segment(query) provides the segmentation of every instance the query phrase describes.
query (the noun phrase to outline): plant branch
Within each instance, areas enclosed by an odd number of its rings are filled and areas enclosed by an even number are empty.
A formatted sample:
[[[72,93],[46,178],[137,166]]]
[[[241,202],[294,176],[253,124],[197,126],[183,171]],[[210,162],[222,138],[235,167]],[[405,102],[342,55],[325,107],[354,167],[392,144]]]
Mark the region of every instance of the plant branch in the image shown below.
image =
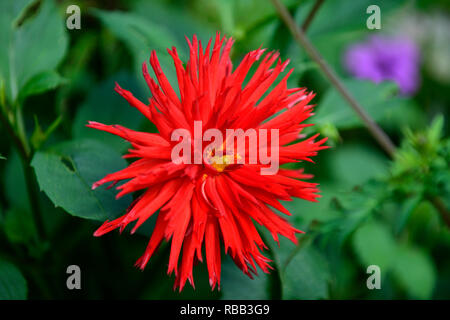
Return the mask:
[[[17,149],[21,158],[28,159],[29,155],[29,152],[22,143],[22,142],[18,135],[15,134],[15,131],[8,118],[5,111],[1,110],[3,111],[0,111],[0,120],[9,135],[13,141],[13,142]]]
[[[309,13],[307,17],[302,25],[302,29],[305,34],[307,30],[315,16],[322,4],[323,4],[324,0],[316,0],[316,1],[313,7]]]
[[[7,116],[8,110],[5,106],[2,106],[2,110],[0,112],[0,120],[6,129],[19,153],[21,159],[24,175],[26,182],[27,194],[28,194],[31,210],[36,227],[37,230],[38,242],[44,238],[45,234],[45,230],[41,213],[38,192],[37,181],[33,170],[30,165],[32,155],[27,141],[23,123],[22,115],[20,111],[16,112],[14,119],[18,124],[18,128],[16,130]]]
[[[34,171],[31,166],[29,161],[22,159],[22,164],[25,178],[26,182],[26,186],[30,204],[31,210],[32,215],[36,226],[38,238],[38,242],[43,239],[44,239],[46,234],[44,224],[42,218],[42,213],[40,209],[40,204],[38,195],[39,191],[36,177]]]
[[[281,18],[289,29],[297,43],[302,47],[303,47],[312,60],[314,60],[331,83],[339,92],[361,119],[372,135],[378,142],[383,149],[392,157],[395,150],[395,146],[387,135],[375,122],[345,87],[334,71],[325,61],[300,28],[296,24],[292,17],[284,5],[278,0],[271,0]]]
[[[305,35],[303,31],[298,27],[288,10],[279,0],[271,0],[278,13],[283,21],[289,29],[299,46],[303,47],[312,60],[316,62],[327,78],[349,104],[363,122],[371,134],[390,157],[393,158],[396,148],[389,137],[378,125],[345,87],[334,71],[325,61],[317,50]],[[445,223],[450,229],[450,214],[441,199],[437,197],[430,197],[429,200],[435,206]],[[324,0],[317,0],[314,6],[303,25],[303,30],[306,30]]]
[[[427,196],[427,198],[433,205],[438,211],[444,221],[449,229],[450,227],[450,214],[448,210],[446,208],[444,203],[441,198],[440,198],[436,196]]]

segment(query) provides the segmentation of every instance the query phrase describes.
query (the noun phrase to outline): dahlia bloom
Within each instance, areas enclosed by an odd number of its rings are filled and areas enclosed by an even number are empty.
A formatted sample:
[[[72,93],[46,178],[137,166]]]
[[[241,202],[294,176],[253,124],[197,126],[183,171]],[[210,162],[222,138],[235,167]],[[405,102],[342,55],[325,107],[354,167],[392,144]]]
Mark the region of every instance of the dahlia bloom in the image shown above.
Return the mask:
[[[124,215],[112,221],[106,221],[93,235],[100,236],[117,228],[123,231],[128,224],[135,221],[132,234],[152,215],[157,214],[156,223],[145,252],[135,264],[143,270],[163,240],[171,241],[168,274],[174,272],[176,276],[174,287],[181,291],[187,280],[194,286],[192,270],[195,263],[202,260],[205,254],[211,288],[220,287],[221,263],[221,246],[230,255],[238,267],[247,275],[257,274],[257,266],[266,273],[271,269],[270,260],[261,253],[266,247],[255,226],[255,221],[269,230],[276,242],[280,234],[296,243],[296,233],[302,232],[289,224],[279,213],[290,215],[289,211],[279,201],[288,201],[295,197],[315,202],[319,196],[316,183],[302,181],[312,177],[301,170],[280,169],[273,175],[261,175],[260,169],[269,165],[259,162],[255,164],[235,163],[231,160],[244,157],[249,150],[233,155],[216,155],[214,150],[205,151],[212,157],[199,163],[175,163],[170,156],[177,142],[172,140],[171,134],[180,127],[193,133],[195,124],[201,122],[203,130],[213,128],[222,131],[229,129],[276,129],[279,134],[279,165],[308,160],[320,150],[326,148],[323,144],[326,140],[315,141],[316,135],[300,142],[300,131],[309,124],[301,123],[312,115],[313,106],[308,104],[314,95],[303,88],[287,89],[287,80],[292,71],[288,72],[274,88],[263,96],[286,67],[289,61],[282,63],[277,52],[265,53],[265,49],[259,49],[249,52],[233,72],[230,56],[233,41],[217,34],[213,45],[211,39],[204,50],[194,34],[192,42],[187,38],[191,56],[185,66],[179,58],[176,48],[167,51],[174,60],[180,95],[175,92],[160,66],[155,51],[151,53],[150,62],[159,84],[149,75],[147,64],[143,63],[143,74],[152,94],[147,105],[134,97],[132,93],[116,85],[115,90],[157,127],[158,133],[137,132],[120,126],[90,122],[87,126],[117,135],[130,142],[132,147],[124,158],[138,158],[125,169],[108,175],[93,184],[92,189],[109,182],[115,185],[120,181],[126,181],[117,187],[117,197],[138,191],[142,191]],[[244,86],[244,80],[252,65],[261,60],[250,80]]]
[[[366,42],[355,44],[349,47],[345,54],[344,61],[345,67],[350,73],[358,78],[371,80],[376,83],[384,81],[393,81],[397,83],[403,95],[411,95],[416,92],[420,84],[420,74],[419,69],[420,55],[418,47],[409,39],[402,37],[373,36]]]

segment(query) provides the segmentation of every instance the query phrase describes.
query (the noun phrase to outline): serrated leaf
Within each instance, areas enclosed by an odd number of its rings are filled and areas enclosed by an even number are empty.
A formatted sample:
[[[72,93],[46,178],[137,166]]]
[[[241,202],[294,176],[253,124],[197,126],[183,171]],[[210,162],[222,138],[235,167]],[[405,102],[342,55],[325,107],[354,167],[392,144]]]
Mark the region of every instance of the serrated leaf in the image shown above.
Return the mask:
[[[344,192],[335,192],[327,210],[336,212],[336,218],[329,221],[320,227],[320,231],[323,235],[323,239],[327,241],[334,241],[340,246],[344,244],[349,236],[376,210],[379,208],[386,196],[386,188],[384,183],[374,180],[370,180],[363,185],[354,188],[350,191]]]
[[[54,70],[65,55],[68,42],[63,20],[59,15],[57,8],[52,0],[44,0],[39,6],[37,13],[29,17],[25,14],[26,10],[30,10],[33,1],[0,1],[0,27],[2,31],[0,38],[0,47],[5,49],[0,52],[0,76],[5,82],[6,99],[11,103],[16,103],[19,96],[24,99],[26,95],[21,93],[24,88],[31,79],[42,73]],[[44,86],[41,83],[39,90],[35,89],[28,91],[31,93],[44,90]],[[19,17],[22,21],[24,17],[28,17],[18,25]]]
[[[106,190],[104,186],[92,191],[92,184],[106,175],[126,167],[126,163],[116,151],[98,141],[90,140],[82,140],[63,143],[46,151],[40,151],[35,154],[31,164],[35,170],[38,182],[40,187],[55,205],[61,207],[69,213],[79,217],[95,220],[102,220],[111,219],[125,212],[131,201],[131,195],[115,200],[115,193],[114,189]]]
[[[27,284],[25,279],[19,269],[15,267],[12,263],[0,258],[0,300],[23,300],[27,298]]]

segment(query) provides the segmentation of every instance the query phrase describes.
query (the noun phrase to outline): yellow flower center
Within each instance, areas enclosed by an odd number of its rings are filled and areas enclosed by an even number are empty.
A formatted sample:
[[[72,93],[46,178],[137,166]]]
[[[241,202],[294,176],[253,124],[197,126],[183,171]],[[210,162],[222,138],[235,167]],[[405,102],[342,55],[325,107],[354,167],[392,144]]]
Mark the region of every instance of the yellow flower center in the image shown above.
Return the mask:
[[[222,156],[215,156],[211,158],[210,157],[212,167],[214,167],[218,172],[222,172],[228,165],[234,163],[233,159],[234,160],[232,155],[226,155]]]
[[[209,162],[214,169],[219,172],[223,172],[228,165],[237,163],[237,160],[241,159],[240,155],[239,154],[235,155],[212,155],[215,154],[211,151],[208,158]]]

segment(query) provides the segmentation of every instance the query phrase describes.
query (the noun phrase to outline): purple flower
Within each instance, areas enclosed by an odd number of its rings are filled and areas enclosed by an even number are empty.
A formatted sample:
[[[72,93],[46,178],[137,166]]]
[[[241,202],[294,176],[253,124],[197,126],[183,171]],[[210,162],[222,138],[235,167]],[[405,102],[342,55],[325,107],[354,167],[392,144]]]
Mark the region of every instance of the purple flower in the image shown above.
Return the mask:
[[[393,81],[397,83],[402,94],[407,95],[411,95],[417,90],[420,83],[419,72],[419,65],[420,57],[419,50],[415,44],[408,39],[399,37],[373,36],[366,42],[353,45],[346,51],[344,64],[347,70],[353,75],[358,78],[371,80],[377,83],[384,81]]]

